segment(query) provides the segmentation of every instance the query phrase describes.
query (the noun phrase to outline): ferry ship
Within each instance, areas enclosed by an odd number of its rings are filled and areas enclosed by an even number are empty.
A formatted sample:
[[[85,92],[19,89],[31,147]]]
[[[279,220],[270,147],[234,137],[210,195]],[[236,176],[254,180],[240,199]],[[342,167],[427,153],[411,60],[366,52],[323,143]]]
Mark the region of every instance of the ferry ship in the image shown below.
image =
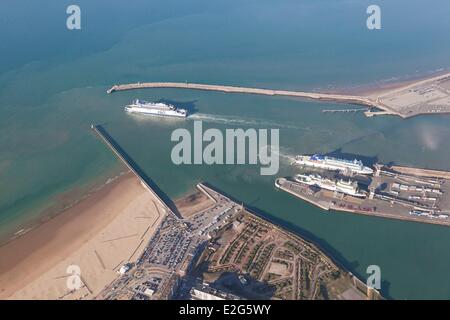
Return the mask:
[[[310,174],[308,175],[298,174],[294,176],[295,181],[304,184],[318,187],[324,189],[332,191],[341,192],[341,193],[357,197],[366,197],[366,195],[363,191],[359,190],[357,182],[349,180],[348,181],[341,179],[337,181],[331,179],[325,178],[317,174]]]
[[[367,175],[373,174],[373,169],[369,167],[363,165],[362,161],[354,159],[353,161],[315,154],[311,156],[303,155],[299,155],[295,157],[294,164],[305,166],[313,167],[322,169],[339,171],[344,172],[348,172]]]
[[[182,118],[186,118],[188,114],[187,110],[183,109],[179,109],[172,105],[163,103],[154,103],[136,99],[129,105],[125,106],[125,110],[126,112],[143,114],[157,116],[175,117]]]

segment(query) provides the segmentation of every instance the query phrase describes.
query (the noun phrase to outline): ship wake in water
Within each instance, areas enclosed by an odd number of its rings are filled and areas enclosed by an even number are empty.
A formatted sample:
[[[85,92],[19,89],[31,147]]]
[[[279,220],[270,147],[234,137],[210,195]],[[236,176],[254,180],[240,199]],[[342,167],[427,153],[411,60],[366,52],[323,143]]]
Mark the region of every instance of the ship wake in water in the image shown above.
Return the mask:
[[[288,129],[303,130],[307,131],[308,129],[297,126],[285,124],[278,123],[273,121],[269,121],[261,119],[252,119],[232,116],[228,116],[222,115],[218,116],[211,114],[196,113],[191,115],[186,119],[195,120],[199,120],[212,123],[224,124],[251,127],[257,126],[258,127],[264,127],[284,129]]]

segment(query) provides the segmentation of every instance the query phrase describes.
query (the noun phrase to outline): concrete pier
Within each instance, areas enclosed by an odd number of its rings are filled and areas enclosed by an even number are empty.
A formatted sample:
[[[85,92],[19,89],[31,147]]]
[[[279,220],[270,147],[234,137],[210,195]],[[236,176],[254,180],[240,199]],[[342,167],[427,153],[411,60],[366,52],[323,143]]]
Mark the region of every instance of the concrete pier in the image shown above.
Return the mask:
[[[446,73],[438,76],[422,80],[416,81],[406,85],[399,84],[397,88],[377,91],[363,95],[355,95],[324,93],[253,88],[237,86],[215,85],[193,83],[165,82],[154,82],[122,84],[115,85],[108,89],[106,93],[112,93],[116,91],[151,88],[174,88],[196,90],[215,91],[229,93],[243,93],[276,96],[284,96],[352,104],[359,105],[371,108],[376,108],[382,110],[381,112],[375,112],[371,110],[365,112],[366,116],[370,117],[378,115],[395,115],[406,118],[424,114],[443,114],[450,113],[450,90],[450,73]]]
[[[151,88],[174,88],[195,90],[212,91],[231,93],[240,93],[264,95],[275,96],[282,96],[302,98],[325,101],[329,101],[359,105],[384,109],[387,108],[377,103],[377,101],[369,98],[361,96],[321,93],[293,91],[254,88],[235,86],[214,85],[191,83],[163,82],[148,82],[144,83],[136,83],[115,85],[106,91],[110,94],[117,91]],[[389,112],[389,109],[384,111]]]
[[[369,111],[365,108],[359,108],[357,109],[326,109],[322,110],[322,113],[346,113],[357,112],[361,112],[363,111],[365,112]]]
[[[147,179],[140,174],[140,169],[135,167],[137,166],[128,160],[126,155],[117,147],[115,143],[103,127],[99,125],[92,124],[91,128],[106,144],[114,153],[125,165],[130,170],[137,176],[143,185],[147,190],[153,194],[158,201],[165,209],[168,213],[170,212],[175,214],[178,211],[169,204],[163,200],[159,193],[155,190],[155,186],[152,187]]]

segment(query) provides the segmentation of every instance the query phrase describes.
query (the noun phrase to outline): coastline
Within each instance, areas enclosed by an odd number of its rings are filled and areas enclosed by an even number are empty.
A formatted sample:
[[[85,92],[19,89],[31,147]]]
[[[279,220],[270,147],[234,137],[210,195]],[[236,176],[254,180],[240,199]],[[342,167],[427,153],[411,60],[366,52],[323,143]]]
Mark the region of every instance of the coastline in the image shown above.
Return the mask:
[[[156,202],[152,194],[147,191],[136,177],[130,173],[126,173],[85,198],[66,210],[12,241],[0,246],[0,299],[66,299],[93,298],[106,285],[118,276],[116,270],[123,263],[137,258],[163,216],[165,211]],[[80,266],[83,285],[82,289],[71,292],[67,286],[67,268],[70,264]]]
[[[39,207],[36,209],[27,209],[17,217],[12,220],[5,225],[1,226],[0,231],[0,247],[22,236],[61,214],[102,189],[128,172],[120,163],[95,176],[90,177],[88,181],[71,185],[68,189],[60,190],[46,200],[46,202],[51,203],[49,206]]]
[[[324,92],[334,93],[338,94],[361,95],[367,96],[378,95],[413,84],[417,82],[423,81],[432,78],[442,76],[450,72],[450,68],[441,68],[441,69],[415,75],[409,75],[402,77],[398,77],[391,79],[380,80],[376,82],[347,87],[338,88],[331,90],[324,90]]]
[[[7,257],[0,262],[0,298],[26,299],[30,298],[45,299],[95,297],[96,289],[100,284],[91,285],[93,289],[86,289],[82,295],[63,294],[65,281],[67,277],[59,259],[66,257],[63,261],[67,267],[66,262],[84,256],[87,251],[94,252],[96,259],[101,261],[97,249],[92,250],[93,246],[90,242],[98,240],[99,235],[117,218],[124,215],[123,211],[115,211],[107,206],[101,207],[100,203],[104,204],[109,201],[123,202],[123,193],[126,189],[127,181],[137,180],[140,187],[140,182],[130,173],[121,172],[118,176],[114,176],[100,186],[89,191],[78,198],[55,213],[40,217],[39,223],[29,228],[25,227],[5,243],[0,243],[0,256]],[[108,264],[109,271],[102,282],[106,283],[117,276],[116,271],[121,262],[125,261],[123,256],[117,265]],[[39,289],[45,281],[58,279],[57,289],[43,293]],[[81,226],[87,227],[78,234],[72,233],[73,239],[66,234],[60,235],[68,230],[77,229]],[[418,80],[410,80],[406,82],[394,82],[388,90],[401,87]],[[141,238],[148,235],[143,234],[135,249],[131,254],[130,258],[135,257],[141,244],[146,242]],[[93,268],[92,274],[98,273],[98,262]],[[92,208],[102,213],[98,216],[93,214]],[[56,245],[58,241],[68,243]],[[130,254],[130,250],[125,249],[126,254]],[[43,256],[36,257],[42,251]],[[60,195],[64,199],[64,192]],[[37,268],[36,261],[40,261]],[[136,246],[136,241],[131,246]],[[26,275],[24,278],[19,275]],[[112,193],[116,197],[111,197]],[[101,217],[105,218],[102,222]]]

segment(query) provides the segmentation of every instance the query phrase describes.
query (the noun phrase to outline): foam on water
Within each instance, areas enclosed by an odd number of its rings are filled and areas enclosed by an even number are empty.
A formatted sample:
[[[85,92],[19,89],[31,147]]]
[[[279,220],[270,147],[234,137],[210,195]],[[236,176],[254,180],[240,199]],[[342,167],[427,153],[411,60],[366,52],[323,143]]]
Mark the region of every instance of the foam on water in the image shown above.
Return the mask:
[[[303,127],[280,123],[272,121],[268,121],[264,119],[252,119],[235,116],[231,116],[217,115],[200,113],[196,113],[191,115],[186,119],[195,121],[197,120],[206,121],[204,122],[223,124],[240,126],[253,127],[264,127],[277,129],[310,130],[307,128],[303,128]]]

